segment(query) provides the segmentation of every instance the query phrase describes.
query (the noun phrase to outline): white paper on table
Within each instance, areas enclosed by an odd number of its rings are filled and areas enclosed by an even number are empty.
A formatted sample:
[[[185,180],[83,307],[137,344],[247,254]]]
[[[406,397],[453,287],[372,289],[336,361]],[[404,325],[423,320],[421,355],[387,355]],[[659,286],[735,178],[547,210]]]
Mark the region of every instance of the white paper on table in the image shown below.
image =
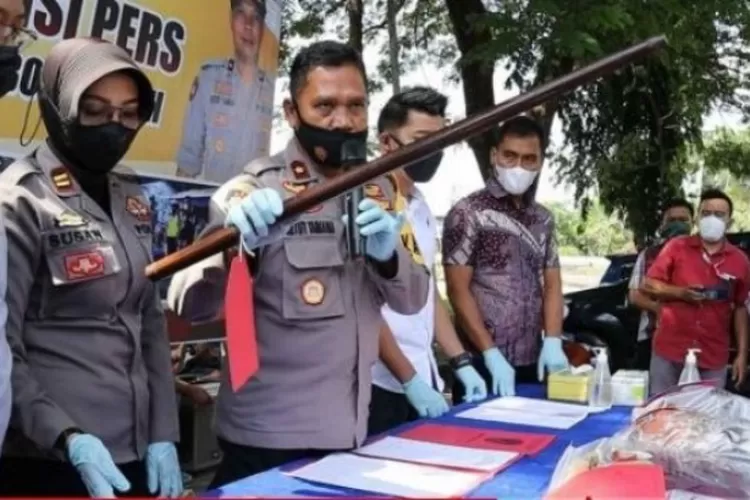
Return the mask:
[[[518,453],[496,450],[486,450],[427,442],[410,439],[389,436],[354,451],[355,454],[379,458],[400,460],[408,462],[447,467],[469,469],[492,473],[500,470],[505,467],[518,457]]]
[[[542,400],[530,398],[516,397],[515,396],[498,398],[479,405],[478,408],[498,410],[515,411],[564,418],[577,418],[583,415],[584,419],[590,410],[588,406]]]
[[[586,418],[587,414],[580,414],[576,416],[554,416],[542,414],[534,414],[518,411],[483,407],[479,406],[462,412],[457,414],[456,417],[468,419],[507,423],[511,424],[542,427],[556,429],[569,429]]]
[[[337,453],[325,457],[317,461],[285,474],[301,479],[330,485],[407,498],[446,498],[463,496],[490,476],[484,472],[464,471],[359,456],[351,453]]]

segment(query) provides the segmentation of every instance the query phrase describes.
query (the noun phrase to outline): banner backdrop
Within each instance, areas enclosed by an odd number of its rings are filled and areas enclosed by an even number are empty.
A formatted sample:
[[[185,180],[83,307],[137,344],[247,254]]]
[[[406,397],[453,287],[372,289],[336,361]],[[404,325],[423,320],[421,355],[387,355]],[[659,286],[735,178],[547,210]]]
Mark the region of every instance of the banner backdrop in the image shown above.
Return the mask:
[[[38,122],[38,107],[34,94],[44,57],[56,42],[69,37],[98,37],[117,44],[127,50],[148,75],[156,90],[156,107],[149,123],[143,128],[124,162],[141,173],[172,176],[178,174],[178,158],[185,158],[186,165],[180,165],[180,176],[222,183],[241,169],[241,165],[268,152],[273,114],[272,106],[278,59],[281,6],[282,0],[247,0],[236,2],[234,12],[227,0],[28,0],[28,28],[36,32],[40,38],[22,53],[24,59],[15,90],[0,100],[0,156],[13,158],[27,154],[47,135],[42,125],[29,146],[23,148],[18,140],[25,123],[25,140],[30,137]],[[248,72],[253,78],[242,80],[239,61],[248,48],[241,45],[253,44],[257,61]],[[248,138],[214,132],[224,128],[231,130],[253,130],[252,148],[248,148]],[[203,94],[207,103],[196,113],[196,101]],[[266,10],[264,21],[254,25],[260,8]],[[221,164],[212,172],[212,163]],[[186,149],[194,152],[192,156],[185,154]]]

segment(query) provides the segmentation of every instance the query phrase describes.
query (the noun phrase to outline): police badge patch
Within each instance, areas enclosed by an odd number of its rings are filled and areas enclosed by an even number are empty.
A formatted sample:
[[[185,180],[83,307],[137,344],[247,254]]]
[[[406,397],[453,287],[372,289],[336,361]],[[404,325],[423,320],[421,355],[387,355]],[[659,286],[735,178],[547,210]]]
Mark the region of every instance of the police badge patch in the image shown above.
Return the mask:
[[[129,195],[126,199],[126,211],[138,220],[144,222],[150,222],[151,218],[151,213],[150,208],[148,205],[137,198]]]
[[[315,306],[322,304],[325,298],[326,292],[324,284],[320,281],[316,279],[309,279],[302,284],[301,289],[301,294],[303,302],[308,305]]]

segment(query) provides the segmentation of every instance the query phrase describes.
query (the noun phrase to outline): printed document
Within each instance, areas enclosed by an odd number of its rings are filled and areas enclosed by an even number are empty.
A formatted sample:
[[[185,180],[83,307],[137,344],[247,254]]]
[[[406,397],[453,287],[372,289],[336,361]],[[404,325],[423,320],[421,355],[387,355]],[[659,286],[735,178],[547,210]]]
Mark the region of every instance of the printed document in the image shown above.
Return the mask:
[[[512,452],[493,450],[483,450],[472,448],[433,443],[389,436],[354,451],[355,454],[377,458],[392,459],[401,461],[454,468],[467,469],[495,473],[511,464],[520,455]]]
[[[568,429],[585,419],[588,415],[588,407],[579,405],[546,401],[534,399],[517,397],[504,397],[495,399],[471,409],[461,412],[455,416],[461,418],[500,422],[519,425],[533,426],[557,429]]]
[[[404,498],[453,498],[463,496],[490,476],[484,472],[462,471],[395,461],[364,457],[349,453],[336,453],[286,474],[296,478],[329,485]]]

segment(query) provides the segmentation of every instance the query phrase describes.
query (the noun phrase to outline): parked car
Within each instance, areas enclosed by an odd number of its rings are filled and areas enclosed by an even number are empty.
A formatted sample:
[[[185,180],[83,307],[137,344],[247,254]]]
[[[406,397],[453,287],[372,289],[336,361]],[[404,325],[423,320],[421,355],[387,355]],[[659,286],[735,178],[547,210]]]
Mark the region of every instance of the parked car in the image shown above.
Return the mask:
[[[638,326],[641,312],[630,305],[627,299],[630,279],[637,256],[636,254],[609,256],[610,264],[601,281],[600,286],[590,289],[573,292],[565,295],[566,310],[563,328],[567,338],[591,347],[608,347],[611,370],[634,368]],[[750,258],[750,232],[728,234],[729,241],[743,250]],[[741,391],[744,395],[750,395],[750,384],[745,384]],[[735,355],[734,337],[732,337],[731,360]]]

